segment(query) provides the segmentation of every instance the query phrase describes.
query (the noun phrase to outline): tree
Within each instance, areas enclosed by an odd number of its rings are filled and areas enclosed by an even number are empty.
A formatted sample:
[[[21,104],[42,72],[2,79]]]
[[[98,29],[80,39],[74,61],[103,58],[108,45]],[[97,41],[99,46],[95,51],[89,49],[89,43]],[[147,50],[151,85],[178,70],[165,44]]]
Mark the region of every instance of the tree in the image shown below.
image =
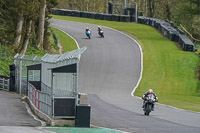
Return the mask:
[[[20,55],[24,55],[26,52],[28,46],[31,33],[33,25],[34,25],[33,22],[35,22],[35,21],[38,17],[37,13],[38,14],[39,1],[37,0],[26,0],[26,3],[24,11],[25,12],[24,15],[25,19],[24,30],[25,33],[23,38],[24,38],[19,54],[20,52]]]
[[[185,11],[189,13],[189,14],[196,15],[200,15],[200,0],[189,0],[189,2],[189,4],[185,5],[184,7]],[[188,2],[187,0],[184,1],[187,2]]]
[[[13,46],[16,52],[18,48],[21,40],[22,29],[24,20],[23,14],[23,10],[22,10],[19,15],[18,17],[17,24],[15,32],[15,37],[13,42]]]
[[[44,31],[45,17],[46,4],[46,0],[41,0],[40,3],[40,8],[39,19],[39,23],[37,37],[38,41],[37,46],[37,48],[41,50],[42,48],[43,50],[43,45],[44,35]]]
[[[31,31],[32,19],[30,19],[27,23],[26,33],[24,39],[23,44],[20,51],[20,55],[24,55],[25,54],[29,43],[29,39]]]
[[[153,17],[154,15],[155,1],[153,0],[147,0],[147,4],[148,12],[147,16],[149,17]]]

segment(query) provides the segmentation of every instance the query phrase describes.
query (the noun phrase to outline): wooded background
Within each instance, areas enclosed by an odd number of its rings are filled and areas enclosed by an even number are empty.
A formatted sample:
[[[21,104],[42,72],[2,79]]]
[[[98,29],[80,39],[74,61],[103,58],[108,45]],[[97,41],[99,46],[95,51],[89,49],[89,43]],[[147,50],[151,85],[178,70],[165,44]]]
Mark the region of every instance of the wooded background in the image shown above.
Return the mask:
[[[7,45],[13,47],[13,53],[20,53],[21,55],[25,54],[27,48],[29,44],[34,45],[38,49],[43,49],[48,50],[49,46],[48,47],[49,43],[48,39],[50,34],[49,30],[49,24],[48,20],[50,17],[49,15],[52,7],[75,10],[94,12],[103,13],[108,13],[108,3],[109,1],[117,3],[124,3],[124,0],[0,0],[0,45]],[[200,0],[126,0],[128,5],[136,2],[138,3],[138,10],[139,14],[144,16],[158,18],[169,21],[170,22],[177,26],[181,24],[191,33],[194,38],[200,39]]]
[[[127,4],[133,4],[134,2],[138,3],[138,9],[139,15],[143,14],[143,16],[158,18],[169,21],[179,27],[181,23],[191,34],[192,34],[194,38],[199,38],[200,40],[200,0],[126,0]],[[76,10],[94,12],[104,13],[108,13],[108,3],[109,1],[115,3],[124,3],[124,0],[58,0],[58,5],[56,6],[57,8],[66,9]]]

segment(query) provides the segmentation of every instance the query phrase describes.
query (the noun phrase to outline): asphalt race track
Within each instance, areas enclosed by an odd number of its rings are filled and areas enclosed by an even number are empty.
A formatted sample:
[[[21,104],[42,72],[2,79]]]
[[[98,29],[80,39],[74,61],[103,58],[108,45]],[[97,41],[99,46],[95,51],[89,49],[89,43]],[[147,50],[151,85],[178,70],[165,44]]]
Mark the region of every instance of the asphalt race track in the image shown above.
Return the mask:
[[[91,119],[91,124],[96,126],[110,128],[126,132],[137,133],[200,133],[200,113],[182,110],[160,104],[156,104],[155,111],[150,114],[150,116],[144,116],[141,106],[142,106],[142,101],[140,98],[131,96],[131,93],[137,84],[139,80],[142,69],[142,54],[138,45],[131,39],[127,36],[117,31],[103,27],[105,34],[105,38],[100,38],[97,33],[97,25],[59,20],[52,20],[50,25],[66,32],[74,38],[78,43],[80,47],[86,46],[87,50],[82,54],[79,66],[79,92],[81,92],[89,94],[90,104],[92,108]],[[92,38],[88,40],[85,34],[85,30],[86,26],[90,28],[92,32]]]
[[[33,127],[40,126],[41,126],[41,123],[33,118],[27,111],[28,110],[24,107],[25,105],[21,102],[21,98],[18,94],[4,91],[0,91],[0,133],[41,133],[43,132]]]

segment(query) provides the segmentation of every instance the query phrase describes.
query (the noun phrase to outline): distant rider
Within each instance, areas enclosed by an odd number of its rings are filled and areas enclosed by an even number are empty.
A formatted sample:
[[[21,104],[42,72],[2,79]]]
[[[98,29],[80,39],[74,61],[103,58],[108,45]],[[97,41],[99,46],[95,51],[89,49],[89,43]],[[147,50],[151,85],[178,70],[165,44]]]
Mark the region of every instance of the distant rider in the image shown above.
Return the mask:
[[[153,94],[155,99],[155,103],[156,102],[158,101],[158,97],[156,95],[153,91],[154,90],[150,89],[146,92],[145,92],[142,98],[144,100],[143,103],[142,109],[143,108],[144,108],[146,98],[147,98],[149,94]],[[154,110],[154,105],[153,103],[152,110],[153,112]]]
[[[86,31],[85,31],[87,35],[88,32],[91,33],[91,31],[87,26],[86,29]]]
[[[101,30],[102,32],[103,30],[99,25],[98,28],[98,30],[97,30],[99,34]]]

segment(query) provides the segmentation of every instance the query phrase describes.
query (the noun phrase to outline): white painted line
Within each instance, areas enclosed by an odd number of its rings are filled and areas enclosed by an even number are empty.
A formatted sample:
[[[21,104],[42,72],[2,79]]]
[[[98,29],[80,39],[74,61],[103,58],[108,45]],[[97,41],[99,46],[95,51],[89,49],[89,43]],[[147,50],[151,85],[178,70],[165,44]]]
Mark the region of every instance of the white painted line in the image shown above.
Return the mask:
[[[111,130],[120,132],[125,133],[130,133],[128,132],[127,132],[115,129],[108,128],[96,126],[94,125],[91,126],[97,128],[102,128]]]
[[[103,26],[101,27],[106,27],[107,28],[118,32],[126,36],[135,42],[138,46],[140,50],[141,56],[141,68],[139,80],[138,80],[136,85],[131,93],[132,96],[135,96],[133,94],[138,86],[142,78],[143,68],[143,56],[142,49],[140,45],[136,40],[124,33],[115,29],[109,27]],[[129,133],[128,132],[120,131],[121,130],[116,130],[114,131],[119,131],[125,133]],[[78,42],[72,37],[70,37],[74,39],[78,46]],[[60,31],[62,31],[70,36],[69,34],[62,30]],[[114,130],[114,129],[107,128],[107,129]],[[104,127],[98,127],[101,128],[106,128]],[[69,21],[67,20],[62,20],[65,21]],[[80,23],[84,23],[82,22],[77,22]],[[95,24],[90,24],[93,25],[97,25]],[[94,126],[94,125],[92,126],[97,127],[99,126]],[[69,22],[73,22],[75,21],[71,21]],[[85,23],[88,24],[90,23]]]

